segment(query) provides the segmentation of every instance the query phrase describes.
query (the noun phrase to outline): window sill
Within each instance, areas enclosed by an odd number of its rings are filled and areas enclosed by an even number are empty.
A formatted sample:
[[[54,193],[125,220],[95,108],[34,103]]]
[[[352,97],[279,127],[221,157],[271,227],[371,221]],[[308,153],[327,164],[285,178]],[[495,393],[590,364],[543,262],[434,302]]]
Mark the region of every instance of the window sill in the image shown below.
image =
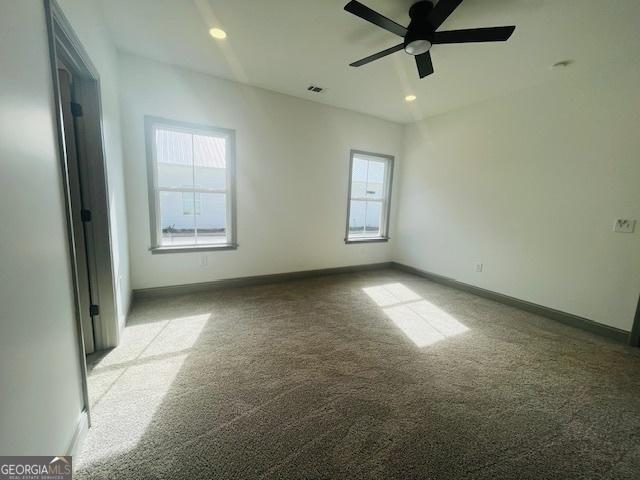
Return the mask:
[[[238,244],[218,244],[214,245],[198,245],[176,246],[168,246],[152,247],[149,249],[152,254],[187,253],[213,251],[237,250]]]
[[[345,244],[353,244],[372,243],[376,243],[387,242],[389,239],[389,237],[370,237],[366,238],[349,238],[345,239]]]

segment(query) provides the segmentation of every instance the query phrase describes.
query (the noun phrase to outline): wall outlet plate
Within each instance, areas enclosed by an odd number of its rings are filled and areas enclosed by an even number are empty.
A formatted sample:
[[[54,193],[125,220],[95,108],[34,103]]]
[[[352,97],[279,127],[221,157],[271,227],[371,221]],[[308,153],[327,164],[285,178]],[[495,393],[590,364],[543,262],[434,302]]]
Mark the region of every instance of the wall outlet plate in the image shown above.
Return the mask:
[[[628,219],[617,219],[614,224],[614,232],[621,233],[634,233],[636,220]]]
[[[483,271],[483,263],[479,263],[479,261],[476,265],[475,271],[480,273],[481,272]]]

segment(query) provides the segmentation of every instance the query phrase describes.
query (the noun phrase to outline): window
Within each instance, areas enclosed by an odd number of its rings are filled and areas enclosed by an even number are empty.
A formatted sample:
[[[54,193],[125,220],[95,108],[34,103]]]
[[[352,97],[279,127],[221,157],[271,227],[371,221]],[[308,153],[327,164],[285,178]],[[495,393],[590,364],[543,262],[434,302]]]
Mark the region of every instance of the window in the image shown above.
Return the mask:
[[[388,237],[388,231],[393,164],[394,157],[357,151],[351,151],[349,190],[349,197],[347,213],[346,243],[352,243],[372,241],[386,241]]]
[[[192,202],[189,193],[182,193],[183,209],[183,215],[200,215],[200,208],[201,204],[200,197],[200,193],[196,192]]]
[[[233,131],[219,128],[199,126],[156,118],[146,117],[152,252],[166,252],[187,251],[195,249],[227,249],[236,247],[235,232],[235,210],[234,206],[235,164],[234,160],[235,136]]]

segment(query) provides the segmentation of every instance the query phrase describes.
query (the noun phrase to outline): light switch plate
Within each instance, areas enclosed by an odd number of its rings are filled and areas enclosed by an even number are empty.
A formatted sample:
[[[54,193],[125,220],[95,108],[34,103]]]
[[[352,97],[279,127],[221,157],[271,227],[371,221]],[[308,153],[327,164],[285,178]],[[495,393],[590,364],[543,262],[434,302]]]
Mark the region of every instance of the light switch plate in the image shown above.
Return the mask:
[[[614,232],[621,233],[634,233],[636,220],[628,219],[617,219],[614,224]]]

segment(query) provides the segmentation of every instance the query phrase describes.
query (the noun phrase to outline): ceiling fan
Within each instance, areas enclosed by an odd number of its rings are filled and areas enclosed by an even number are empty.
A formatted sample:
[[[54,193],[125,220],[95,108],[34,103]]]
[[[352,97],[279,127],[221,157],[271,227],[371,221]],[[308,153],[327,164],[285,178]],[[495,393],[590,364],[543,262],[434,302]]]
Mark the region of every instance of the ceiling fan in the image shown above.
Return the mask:
[[[387,18],[359,2],[352,0],[343,9],[394,34],[404,38],[404,42],[362,59],[350,64],[350,66],[359,67],[403,49],[409,54],[414,55],[420,79],[434,73],[430,52],[431,46],[439,44],[450,44],[461,43],[507,41],[517,27],[513,26],[479,28],[436,32],[440,26],[462,2],[462,0],[440,0],[435,6],[431,0],[421,0],[411,6],[409,12],[411,20],[407,28]]]

